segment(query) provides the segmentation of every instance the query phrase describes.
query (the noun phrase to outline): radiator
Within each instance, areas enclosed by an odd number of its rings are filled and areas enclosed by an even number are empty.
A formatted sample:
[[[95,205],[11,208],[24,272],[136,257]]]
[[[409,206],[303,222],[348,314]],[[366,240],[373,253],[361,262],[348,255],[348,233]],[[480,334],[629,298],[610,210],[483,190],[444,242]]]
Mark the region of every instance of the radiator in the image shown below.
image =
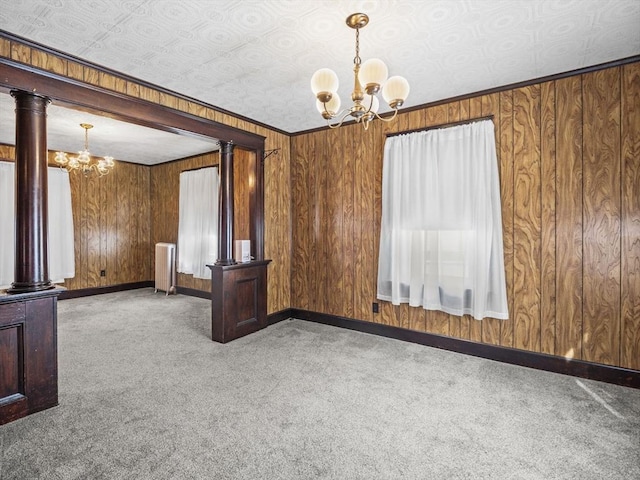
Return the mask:
[[[175,293],[176,274],[175,263],[175,257],[176,245],[172,243],[157,243],[155,247],[155,290],[156,294],[160,290],[166,292],[166,296],[170,293]]]

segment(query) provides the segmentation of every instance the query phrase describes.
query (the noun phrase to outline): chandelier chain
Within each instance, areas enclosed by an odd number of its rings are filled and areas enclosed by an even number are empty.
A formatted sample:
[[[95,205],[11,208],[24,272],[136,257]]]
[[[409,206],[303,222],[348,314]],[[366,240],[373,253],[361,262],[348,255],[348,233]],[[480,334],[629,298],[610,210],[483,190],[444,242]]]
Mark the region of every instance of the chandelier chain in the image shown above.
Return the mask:
[[[356,55],[354,59],[354,64],[356,65],[360,65],[361,63],[361,59],[359,55],[359,28],[356,28]]]

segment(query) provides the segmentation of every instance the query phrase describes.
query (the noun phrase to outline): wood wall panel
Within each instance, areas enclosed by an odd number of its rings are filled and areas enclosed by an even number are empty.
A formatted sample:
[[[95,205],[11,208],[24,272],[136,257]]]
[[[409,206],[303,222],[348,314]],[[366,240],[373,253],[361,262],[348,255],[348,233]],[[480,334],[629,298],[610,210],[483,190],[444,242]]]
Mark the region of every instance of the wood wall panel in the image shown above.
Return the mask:
[[[584,171],[584,191],[589,193],[584,196],[584,231],[588,233],[584,239],[583,359],[616,366],[619,362],[620,314],[620,184],[621,178],[620,149],[620,69],[615,68],[584,75],[583,89],[589,92],[584,101],[584,149],[583,153]]]
[[[583,292],[582,246],[583,230],[582,205],[583,199],[582,174],[582,145],[583,141],[582,118],[582,78],[578,76],[556,81],[556,145],[558,161],[556,167],[556,287],[557,311],[555,345],[555,354],[569,358],[582,358],[582,314]]]
[[[349,137],[341,136],[341,147],[343,152],[342,156],[344,160],[341,178],[343,194],[342,203],[342,236],[341,236],[344,259],[343,270],[343,285],[354,286],[355,273],[354,271],[355,265],[355,251],[354,204],[355,190],[354,177],[356,157],[353,153],[352,142],[353,138]],[[342,303],[339,314],[353,319],[355,308],[355,290],[352,288],[345,288],[341,299]]]
[[[500,114],[498,122],[500,149],[498,154],[499,160],[503,238],[503,242],[505,273],[509,314],[509,319],[502,322],[500,336],[500,345],[513,348],[514,336],[514,216],[514,142],[513,121],[514,115],[513,90],[500,92]]]
[[[232,236],[233,240],[246,240],[250,239],[250,227],[249,176],[250,162],[252,153],[238,148],[234,148],[233,168],[234,182],[234,219],[233,232]]]
[[[486,95],[481,98],[481,114],[483,117],[491,115],[494,117],[494,127],[496,146],[496,155],[499,155],[500,149],[500,136],[498,131],[495,127],[500,114],[500,96],[497,92],[490,95]],[[500,331],[503,321],[492,318],[485,318],[482,322],[478,322],[482,330],[482,341],[489,344],[500,345]]]
[[[539,86],[529,86],[514,91],[514,247],[514,310],[511,314],[514,318],[514,347],[531,351],[540,351],[540,288],[541,210],[540,149],[539,118],[540,120]]]
[[[292,204],[290,156],[290,141],[288,136],[280,134],[269,135],[266,130],[256,128],[254,133],[268,137],[264,147],[266,151],[277,149],[277,153],[268,156],[264,163],[265,207],[265,258],[272,260],[268,267],[267,286],[267,308],[269,313],[280,311],[290,307],[291,289],[291,268],[292,258],[291,241],[292,219],[291,212]]]
[[[343,225],[343,194],[346,187],[343,181],[343,173],[345,158],[341,140],[343,136],[338,130],[332,130],[328,139],[328,143],[325,147],[328,152],[324,189],[325,195],[333,200],[326,203],[327,213],[324,217],[323,227],[325,243],[326,259],[328,267],[328,275],[331,280],[325,284],[327,288],[324,293],[328,312],[336,315],[340,314],[343,305],[344,281],[344,265],[346,260],[343,249],[343,241],[344,236]]]
[[[556,169],[555,142],[555,82],[546,82],[541,85],[541,115],[540,122],[541,178],[546,180],[542,183],[541,202],[541,319],[540,335],[541,339],[540,351],[544,353],[555,354],[556,292],[555,278],[556,266],[556,233],[555,229],[556,201],[556,180],[555,173]]]
[[[400,115],[394,123],[374,122],[366,133],[358,130],[359,126],[346,126],[334,131],[321,131],[292,137],[293,254],[291,306],[465,339],[638,369],[640,347],[639,318],[640,278],[640,203],[638,197],[640,178],[640,66],[633,64],[425,108]],[[375,301],[381,208],[382,157],[386,134],[493,114],[494,118],[501,190],[504,255],[510,320],[485,319],[481,321],[380,302],[380,314],[371,314],[370,305]],[[339,284],[342,310],[323,301]],[[352,172],[344,170],[353,168],[353,186],[335,175],[351,178]],[[338,273],[335,265],[344,265],[346,273]],[[353,265],[345,256],[354,255]]]
[[[621,102],[621,125],[622,147],[621,155],[622,167],[622,236],[621,293],[621,364],[640,371],[640,210],[638,206],[640,193],[640,62],[623,67]]]
[[[296,303],[302,309],[311,310],[309,293],[310,293],[309,280],[311,249],[316,243],[311,241],[311,229],[312,223],[307,220],[311,218],[311,209],[310,204],[312,199],[308,193],[310,189],[309,176],[311,159],[315,156],[313,146],[313,135],[306,135],[303,142],[296,142],[291,151],[292,157],[297,159],[297,164],[291,168],[292,188],[291,186],[292,235],[297,241],[293,254],[292,263],[297,267],[291,271],[291,287],[293,291],[298,292],[299,296]]]

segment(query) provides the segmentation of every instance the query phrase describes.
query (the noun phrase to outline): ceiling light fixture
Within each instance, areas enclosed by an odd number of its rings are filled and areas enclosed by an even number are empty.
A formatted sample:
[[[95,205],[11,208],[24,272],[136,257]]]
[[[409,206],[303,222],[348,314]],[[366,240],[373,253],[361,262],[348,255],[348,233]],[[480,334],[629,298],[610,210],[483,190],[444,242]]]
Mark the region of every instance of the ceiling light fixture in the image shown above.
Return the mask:
[[[88,133],[89,129],[93,128],[93,125],[86,123],[79,124],[85,131],[85,137],[84,150],[78,152],[78,156],[68,157],[67,153],[60,151],[56,153],[55,161],[61,168],[65,168],[69,171],[80,170],[86,176],[93,170],[101,177],[108,174],[115,166],[113,157],[106,156],[92,163],[92,159],[89,150]]]
[[[311,88],[317,99],[316,107],[331,128],[339,128],[348,117],[352,117],[357,122],[361,122],[366,130],[370,121],[376,118],[388,122],[395,119],[399,109],[407,98],[410,88],[406,79],[400,76],[395,76],[388,78],[388,68],[381,60],[374,58],[361,63],[361,59],[359,55],[359,30],[368,24],[369,20],[368,15],[361,13],[355,13],[346,18],[346,25],[356,30],[356,44],[354,62],[354,88],[351,95],[354,104],[348,109],[339,112],[341,102],[337,92],[339,81],[335,72],[327,68],[323,68],[315,72],[311,79]],[[379,101],[376,95],[380,90],[384,99],[394,111],[393,116],[385,119],[378,115]],[[338,123],[331,124],[331,119],[341,117]]]

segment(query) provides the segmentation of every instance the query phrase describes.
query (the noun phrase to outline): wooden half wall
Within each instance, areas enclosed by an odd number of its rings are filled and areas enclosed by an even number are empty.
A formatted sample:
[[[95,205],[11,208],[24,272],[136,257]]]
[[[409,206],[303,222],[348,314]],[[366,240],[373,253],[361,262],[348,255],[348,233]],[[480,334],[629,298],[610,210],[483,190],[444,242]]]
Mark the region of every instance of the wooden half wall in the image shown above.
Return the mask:
[[[632,369],[640,370],[640,63],[633,63],[451,102],[401,114],[394,123],[373,122],[367,132],[358,124],[303,134],[292,137],[292,194],[293,238],[292,307],[300,309],[480,342]],[[386,134],[481,117],[493,114],[499,160],[506,272],[510,319],[506,321],[455,316],[375,300],[381,209],[382,158]],[[372,313],[372,303],[379,302],[380,313]]]

